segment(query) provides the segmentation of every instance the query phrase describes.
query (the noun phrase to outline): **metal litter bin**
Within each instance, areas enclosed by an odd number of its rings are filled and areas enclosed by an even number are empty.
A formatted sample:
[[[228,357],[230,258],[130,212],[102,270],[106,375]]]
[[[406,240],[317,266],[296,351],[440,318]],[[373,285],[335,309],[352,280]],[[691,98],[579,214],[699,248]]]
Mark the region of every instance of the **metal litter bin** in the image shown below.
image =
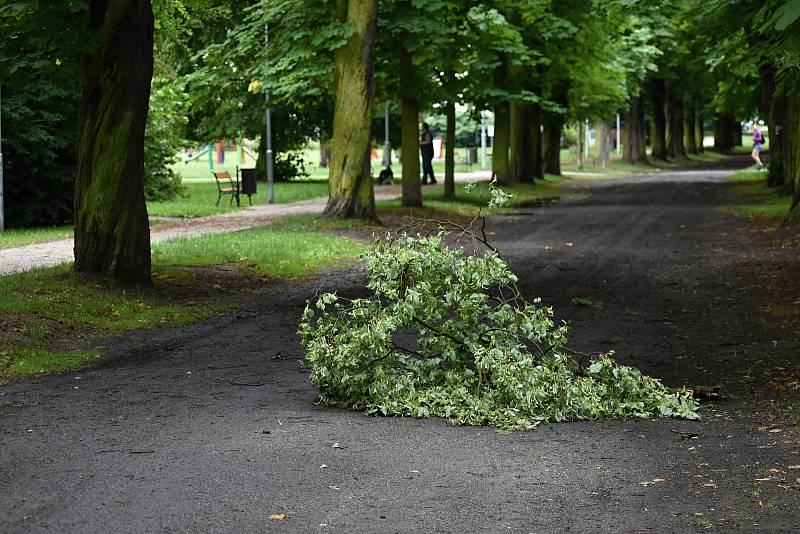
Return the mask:
[[[247,194],[251,205],[252,205],[252,195],[257,194],[257,183],[258,173],[256,168],[242,168],[237,170],[240,172],[240,194]]]

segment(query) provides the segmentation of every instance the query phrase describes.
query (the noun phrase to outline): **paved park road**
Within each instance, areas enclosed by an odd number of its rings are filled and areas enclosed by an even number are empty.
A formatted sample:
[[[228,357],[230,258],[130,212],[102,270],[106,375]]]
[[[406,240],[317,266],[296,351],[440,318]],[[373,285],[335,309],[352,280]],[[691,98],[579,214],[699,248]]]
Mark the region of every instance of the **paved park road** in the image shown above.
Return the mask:
[[[355,294],[364,281],[362,272],[332,273],[307,284],[268,289],[238,314],[181,329],[128,337],[112,345],[96,369],[0,386],[0,532],[274,532],[278,533],[555,532],[699,532],[713,524],[713,532],[796,532],[800,529],[798,429],[771,418],[769,377],[797,370],[798,335],[761,319],[767,296],[780,293],[778,274],[796,272],[797,249],[770,248],[759,234],[714,209],[729,194],[720,182],[725,170],[687,172],[578,183],[582,195],[555,207],[528,210],[492,221],[494,238],[519,274],[529,296],[540,295],[573,325],[572,345],[581,350],[616,349],[620,358],[674,384],[722,384],[723,398],[706,407],[701,421],[629,420],[548,425],[535,431],[504,434],[488,428],[449,428],[443,421],[368,417],[355,413],[316,407],[295,331],[304,300],[321,286]],[[603,303],[603,309],[571,305],[574,296]],[[756,275],[770,273],[770,283]]]

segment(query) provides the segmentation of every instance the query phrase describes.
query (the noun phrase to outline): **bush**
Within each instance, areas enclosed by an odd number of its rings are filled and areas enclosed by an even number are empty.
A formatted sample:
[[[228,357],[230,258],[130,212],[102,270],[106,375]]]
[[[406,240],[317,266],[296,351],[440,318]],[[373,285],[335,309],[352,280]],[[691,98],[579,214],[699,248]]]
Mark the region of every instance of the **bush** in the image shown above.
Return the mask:
[[[552,309],[524,299],[516,285],[517,278],[493,249],[467,256],[461,248],[443,245],[443,233],[428,236],[390,235],[375,241],[364,257],[372,297],[349,300],[327,293],[306,306],[299,332],[307,353],[303,363],[312,370],[312,382],[321,392],[320,403],[375,414],[422,417],[439,416],[456,425],[491,425],[506,429],[530,429],[544,422],[654,416],[697,418],[697,406],[688,390],[672,392],[655,379],[642,375],[638,369],[616,364],[607,353],[585,367],[566,353],[566,326],[554,324]],[[448,225],[447,230],[455,230],[481,241],[475,233]]]
[[[178,83],[155,79],[152,84],[149,110],[145,133],[144,187],[146,201],[159,201],[170,200],[183,191],[180,175],[174,172],[171,167],[178,159],[177,155],[184,142],[181,132],[183,127],[188,121],[185,115],[186,109],[186,98],[182,86]]]

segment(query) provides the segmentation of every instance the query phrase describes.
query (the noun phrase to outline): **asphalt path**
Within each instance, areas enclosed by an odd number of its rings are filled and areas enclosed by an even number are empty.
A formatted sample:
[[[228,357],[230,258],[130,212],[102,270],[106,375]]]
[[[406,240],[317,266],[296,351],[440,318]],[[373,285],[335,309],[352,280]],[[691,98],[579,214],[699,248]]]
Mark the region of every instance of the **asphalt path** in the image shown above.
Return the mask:
[[[577,196],[554,207],[530,209],[491,220],[491,236],[518,273],[527,296],[540,296],[572,325],[571,346],[584,351],[615,349],[621,361],[634,364],[672,385],[722,385],[722,399],[706,404],[701,421],[631,420],[553,424],[529,432],[503,433],[484,427],[449,428],[444,421],[374,417],[315,406],[296,331],[304,300],[321,288],[359,295],[365,277],[359,269],[325,274],[316,280],[288,286],[273,282],[235,314],[184,327],[134,334],[115,340],[93,369],[0,386],[0,532],[451,532],[701,532],[796,532],[800,527],[798,430],[778,417],[770,401],[769,376],[799,366],[800,340],[779,321],[765,321],[761,311],[778,289],[765,286],[760,274],[797,271],[798,250],[773,247],[743,223],[715,210],[730,194],[721,183],[726,169],[681,172],[575,183]],[[572,305],[575,297],[590,298],[598,307]]]

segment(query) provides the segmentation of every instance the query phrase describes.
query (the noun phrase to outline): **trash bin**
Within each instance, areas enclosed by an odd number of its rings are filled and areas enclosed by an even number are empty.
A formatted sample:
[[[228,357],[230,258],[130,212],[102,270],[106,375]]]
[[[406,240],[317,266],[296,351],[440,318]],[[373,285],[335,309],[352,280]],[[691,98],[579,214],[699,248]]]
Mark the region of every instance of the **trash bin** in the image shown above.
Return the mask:
[[[239,168],[241,178],[240,183],[240,194],[244,194],[248,195],[251,206],[252,204],[252,195],[257,194],[257,182],[258,174],[256,168]]]
[[[470,147],[469,149],[468,162],[469,165],[474,165],[478,163],[478,151],[477,147]]]

